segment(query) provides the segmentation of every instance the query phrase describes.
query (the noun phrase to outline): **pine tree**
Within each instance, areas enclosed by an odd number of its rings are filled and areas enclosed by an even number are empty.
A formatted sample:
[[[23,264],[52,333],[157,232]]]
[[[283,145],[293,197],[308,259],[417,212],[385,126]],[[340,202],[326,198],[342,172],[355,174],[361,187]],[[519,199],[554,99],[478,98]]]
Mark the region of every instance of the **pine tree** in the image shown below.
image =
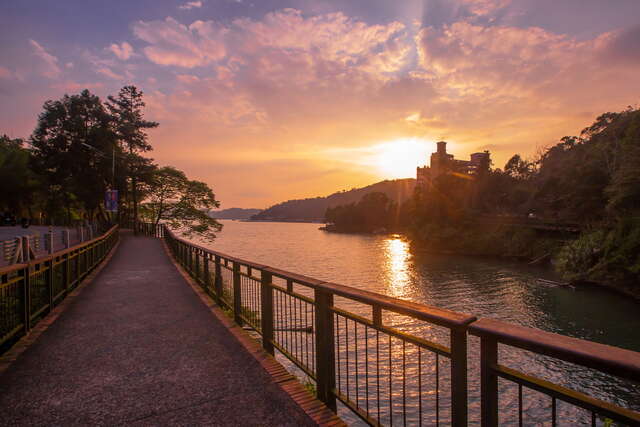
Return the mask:
[[[134,230],[137,230],[138,216],[138,181],[142,172],[141,168],[137,167],[139,162],[133,160],[140,158],[139,153],[146,152],[152,150],[152,146],[148,142],[148,136],[145,131],[156,127],[160,124],[156,122],[145,120],[143,114],[143,109],[145,106],[143,99],[143,92],[138,90],[135,86],[125,86],[119,92],[117,97],[111,96],[108,97],[107,107],[114,118],[116,134],[125,151],[127,151],[132,160],[129,166],[129,175],[131,183],[131,191],[133,206],[133,214]]]

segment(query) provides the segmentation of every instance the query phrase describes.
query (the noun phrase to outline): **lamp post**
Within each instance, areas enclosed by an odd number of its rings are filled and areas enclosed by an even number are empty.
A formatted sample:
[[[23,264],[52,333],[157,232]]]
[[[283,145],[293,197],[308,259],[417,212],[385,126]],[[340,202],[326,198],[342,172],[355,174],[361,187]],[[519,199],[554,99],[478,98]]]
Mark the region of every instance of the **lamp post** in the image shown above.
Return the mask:
[[[112,154],[112,175],[111,190],[115,190],[115,156],[116,158],[115,150],[116,147],[114,143],[113,145]],[[81,145],[94,151],[99,155],[106,158],[106,154],[102,151],[91,145],[84,142],[80,142]],[[109,211],[112,213],[112,216],[115,216],[113,211]],[[112,223],[114,218],[112,218],[111,217]]]

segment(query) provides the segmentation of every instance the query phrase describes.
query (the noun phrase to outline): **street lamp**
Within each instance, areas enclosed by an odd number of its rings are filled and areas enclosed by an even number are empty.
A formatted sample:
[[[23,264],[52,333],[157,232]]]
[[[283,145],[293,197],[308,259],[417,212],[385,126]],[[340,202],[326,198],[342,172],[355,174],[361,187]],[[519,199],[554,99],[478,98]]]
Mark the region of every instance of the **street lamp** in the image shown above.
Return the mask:
[[[116,188],[115,187],[115,145],[114,143],[112,154],[112,189]],[[93,146],[83,142],[79,143],[83,146],[88,148],[96,152],[100,155],[104,157],[106,157],[105,153],[98,149]]]

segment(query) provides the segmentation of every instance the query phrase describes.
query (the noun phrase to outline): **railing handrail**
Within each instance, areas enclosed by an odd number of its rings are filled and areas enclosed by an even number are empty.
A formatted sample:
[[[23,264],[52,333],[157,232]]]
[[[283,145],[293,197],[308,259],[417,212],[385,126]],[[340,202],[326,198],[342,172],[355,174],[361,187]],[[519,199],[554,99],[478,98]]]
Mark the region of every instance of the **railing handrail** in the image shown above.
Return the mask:
[[[90,245],[109,236],[111,234],[118,228],[118,224],[111,227],[111,228],[101,235],[90,240],[82,242],[68,248],[64,248],[51,254],[47,254],[25,263],[14,264],[6,266],[0,267],[0,274],[5,274],[10,273],[15,270],[19,270],[28,266],[36,265],[50,260]]]
[[[603,371],[610,374],[640,382],[640,353],[616,347],[536,329],[507,323],[489,318],[481,318],[469,326],[469,332],[476,336],[493,338],[499,343],[535,352],[587,367]]]
[[[431,322],[438,325],[451,328],[464,328],[477,318],[468,314],[461,313],[387,296],[377,293],[331,282],[324,281],[270,266],[248,261],[197,245],[178,236],[166,227],[165,231],[173,238],[199,250],[257,269],[264,270],[277,277],[289,279],[312,288],[327,291],[339,296],[345,297],[373,306],[379,307],[396,313],[409,315],[417,319]]]

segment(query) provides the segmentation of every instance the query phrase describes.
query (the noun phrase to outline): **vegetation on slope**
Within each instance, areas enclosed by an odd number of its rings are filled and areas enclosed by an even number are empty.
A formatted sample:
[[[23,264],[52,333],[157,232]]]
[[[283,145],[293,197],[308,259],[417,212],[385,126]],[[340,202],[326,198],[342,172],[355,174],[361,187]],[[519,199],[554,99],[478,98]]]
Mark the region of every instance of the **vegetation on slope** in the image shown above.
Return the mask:
[[[291,200],[274,205],[267,209],[252,217],[253,220],[288,220],[311,221],[320,221],[324,218],[327,208],[359,202],[365,194],[376,193],[383,193],[391,200],[398,204],[402,203],[411,197],[415,186],[415,179],[399,179],[397,180],[387,180],[365,187],[338,192],[325,197]]]

